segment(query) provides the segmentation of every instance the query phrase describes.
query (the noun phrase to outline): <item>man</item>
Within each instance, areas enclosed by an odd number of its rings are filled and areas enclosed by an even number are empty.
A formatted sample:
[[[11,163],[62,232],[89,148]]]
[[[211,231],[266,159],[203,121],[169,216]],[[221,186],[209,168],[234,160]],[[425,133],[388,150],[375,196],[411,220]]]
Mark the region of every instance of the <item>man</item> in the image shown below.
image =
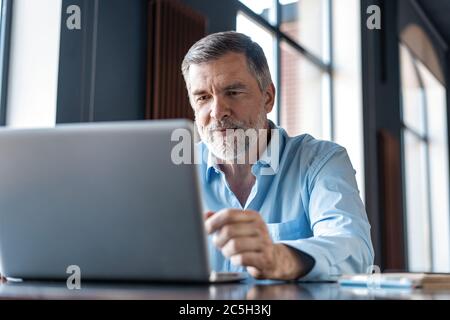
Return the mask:
[[[267,120],[267,114],[274,108],[275,90],[262,48],[248,37],[235,31],[211,34],[194,44],[184,58],[182,69],[192,107],[195,113],[196,125],[202,141],[199,145],[199,152],[206,154],[200,166],[200,179],[202,187],[204,207],[209,211],[205,214],[205,227],[207,231],[213,268],[217,271],[246,271],[255,278],[289,280],[300,279],[329,279],[341,274],[365,272],[373,262],[373,251],[370,235],[370,228],[355,180],[355,172],[344,148],[331,142],[316,140],[307,134],[290,138],[285,131]],[[232,133],[237,131],[246,133],[251,130],[256,131],[256,139],[242,139]]]

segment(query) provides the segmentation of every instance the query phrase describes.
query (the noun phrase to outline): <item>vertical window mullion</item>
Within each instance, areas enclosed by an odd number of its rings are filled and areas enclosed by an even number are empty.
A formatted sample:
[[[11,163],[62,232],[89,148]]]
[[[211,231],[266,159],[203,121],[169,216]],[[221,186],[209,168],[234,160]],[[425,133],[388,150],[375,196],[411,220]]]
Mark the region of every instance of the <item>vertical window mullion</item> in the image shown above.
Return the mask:
[[[281,84],[280,86],[281,78],[281,63],[280,30],[282,16],[281,7],[279,0],[273,0],[274,4],[275,12],[275,24],[277,29],[274,46],[275,71],[274,78],[274,83],[276,90],[276,110],[277,114],[276,115],[277,125],[281,125]]]
[[[430,148],[430,139],[428,127],[428,114],[427,116],[428,107],[426,95],[426,90],[421,80],[422,86],[422,91],[424,122],[425,143],[426,169],[427,192],[428,204],[429,233],[430,253],[430,261],[431,271],[434,271],[435,267],[434,263],[433,242],[432,234],[433,226],[433,221],[432,216],[433,218],[432,209],[433,211],[431,200],[431,171]]]
[[[335,142],[335,137],[334,110],[334,77],[333,54],[333,16],[332,18],[333,12],[333,0],[327,0],[328,2],[327,8],[328,14],[327,20],[328,24],[328,51],[329,59],[328,64],[329,90],[328,95],[329,93],[329,100],[330,128],[330,139]]]
[[[12,11],[12,4],[11,0],[2,0],[0,2],[1,6],[0,11],[1,16],[0,21],[0,89],[0,126],[6,125],[7,100],[8,80],[9,66],[10,44],[11,21]]]

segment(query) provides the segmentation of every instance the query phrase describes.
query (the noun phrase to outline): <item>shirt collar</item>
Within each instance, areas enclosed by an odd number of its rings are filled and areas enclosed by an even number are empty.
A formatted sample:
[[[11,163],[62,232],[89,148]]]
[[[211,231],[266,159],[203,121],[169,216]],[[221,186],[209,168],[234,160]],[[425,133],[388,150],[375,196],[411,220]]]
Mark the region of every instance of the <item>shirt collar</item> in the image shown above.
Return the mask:
[[[217,159],[212,152],[208,150],[207,159],[207,171],[212,170],[216,170],[214,171],[220,170],[217,163]],[[205,148],[207,149],[207,147],[205,144]]]

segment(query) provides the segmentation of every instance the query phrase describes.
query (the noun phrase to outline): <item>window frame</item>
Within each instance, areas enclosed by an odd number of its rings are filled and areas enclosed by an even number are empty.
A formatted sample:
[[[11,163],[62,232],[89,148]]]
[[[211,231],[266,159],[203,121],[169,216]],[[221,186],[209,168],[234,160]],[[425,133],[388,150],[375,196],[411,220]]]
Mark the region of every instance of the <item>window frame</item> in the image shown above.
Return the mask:
[[[417,65],[418,61],[416,57],[406,44],[400,43],[408,53],[411,59],[415,75],[418,81],[421,95],[421,104],[423,115],[421,121],[422,123],[423,133],[420,132],[406,124],[404,120],[404,108],[403,99],[401,99],[400,110],[401,140],[401,150],[403,166],[403,170],[402,174],[403,178],[403,183],[405,187],[407,185],[405,172],[406,168],[406,156],[405,133],[407,132],[413,135],[424,147],[425,153],[426,197],[427,201],[426,206],[426,218],[430,223],[432,219],[431,194],[431,176],[430,153],[430,144],[428,122],[428,111],[427,94],[422,77]],[[431,222],[428,226],[428,257],[430,265],[430,270],[434,270],[433,261],[434,263],[433,252],[433,243],[431,234],[432,230]],[[407,208],[407,203],[406,199],[407,195],[405,191],[404,198],[406,219],[408,219]],[[410,268],[409,261],[407,263],[407,267]]]
[[[10,43],[11,31],[11,25],[13,4],[13,0],[2,0],[0,11],[0,73],[1,77],[0,90],[0,126],[6,126],[7,99],[9,70]]]

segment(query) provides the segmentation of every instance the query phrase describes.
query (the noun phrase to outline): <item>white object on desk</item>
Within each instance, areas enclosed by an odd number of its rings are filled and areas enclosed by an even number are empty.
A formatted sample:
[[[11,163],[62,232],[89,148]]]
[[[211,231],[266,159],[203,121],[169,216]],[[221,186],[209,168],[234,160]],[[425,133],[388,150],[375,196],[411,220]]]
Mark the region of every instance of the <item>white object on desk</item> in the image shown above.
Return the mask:
[[[365,286],[373,288],[419,288],[442,289],[450,289],[450,274],[426,273],[375,273],[373,274],[367,274],[345,275],[339,278],[338,283],[344,286]]]

